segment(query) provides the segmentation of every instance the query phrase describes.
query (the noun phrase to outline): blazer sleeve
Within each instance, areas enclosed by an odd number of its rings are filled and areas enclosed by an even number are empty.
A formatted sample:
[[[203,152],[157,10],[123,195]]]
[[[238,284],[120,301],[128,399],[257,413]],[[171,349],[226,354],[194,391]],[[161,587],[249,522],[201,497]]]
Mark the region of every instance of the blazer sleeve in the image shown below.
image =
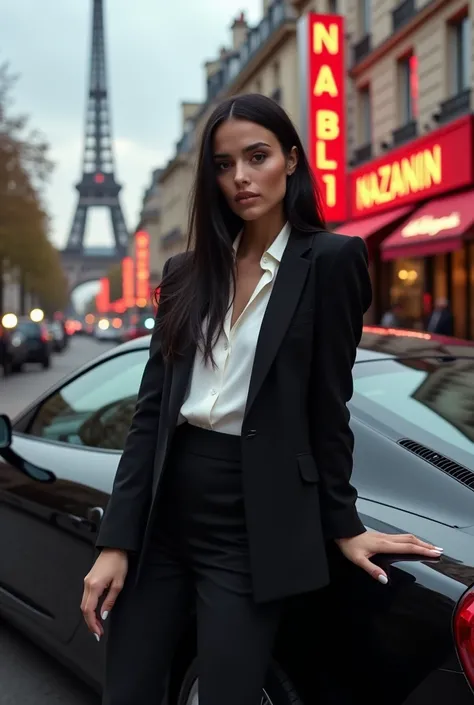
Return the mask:
[[[158,322],[160,318],[160,307],[159,305],[151,340],[148,360],[144,370],[138,394],[135,411],[115,477],[112,491],[101,524],[95,548],[115,548],[128,551],[139,551],[150,501],[154,461],[158,432],[162,395],[164,383],[164,361],[162,353]],[[163,276],[167,275],[170,259],[163,268]]]
[[[366,531],[356,511],[357,492],[350,482],[352,474],[354,439],[349,423],[350,415],[347,405],[353,394],[352,370],[363,329],[363,315],[371,303],[372,295],[366,246],[360,238],[353,237],[346,240],[334,257],[333,263],[328,271],[321,304],[322,311],[321,324],[315,333],[311,398],[311,435],[313,443],[313,452],[320,474],[321,511],[324,535],[329,539],[353,537]]]

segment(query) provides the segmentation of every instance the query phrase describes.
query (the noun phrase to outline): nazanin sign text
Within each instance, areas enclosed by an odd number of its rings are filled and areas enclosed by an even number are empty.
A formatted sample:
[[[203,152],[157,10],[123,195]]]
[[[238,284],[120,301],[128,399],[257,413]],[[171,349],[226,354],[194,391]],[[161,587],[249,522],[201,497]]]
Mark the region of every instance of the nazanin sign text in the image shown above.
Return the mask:
[[[367,215],[421,200],[426,200],[435,195],[460,188],[472,182],[473,176],[472,135],[472,118],[468,117],[457,121],[426,136],[412,142],[408,145],[351,172],[350,176],[351,210],[352,217]]]
[[[322,191],[326,219],[330,222],[345,220],[347,208],[345,185],[345,148],[344,87],[345,79],[343,50],[344,46],[343,18],[336,15],[318,15],[310,12],[304,19],[306,23],[308,55],[307,60],[308,75],[307,94],[307,116],[308,130],[307,139],[309,160]]]

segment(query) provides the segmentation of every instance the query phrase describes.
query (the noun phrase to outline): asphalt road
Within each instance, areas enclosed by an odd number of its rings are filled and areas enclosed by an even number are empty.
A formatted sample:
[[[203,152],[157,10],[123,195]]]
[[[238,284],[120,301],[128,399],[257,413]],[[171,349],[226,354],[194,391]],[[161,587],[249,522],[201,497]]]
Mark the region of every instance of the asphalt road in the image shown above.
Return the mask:
[[[99,705],[100,699],[86,686],[49,656],[40,651],[37,647],[11,627],[0,620],[0,705]],[[47,371],[36,365],[25,366],[25,372],[0,380],[0,413],[7,413],[13,418],[25,406],[57,381],[85,362],[93,358],[109,347],[109,343],[99,343],[86,337],[75,337],[66,351],[58,355],[54,355],[51,368]]]

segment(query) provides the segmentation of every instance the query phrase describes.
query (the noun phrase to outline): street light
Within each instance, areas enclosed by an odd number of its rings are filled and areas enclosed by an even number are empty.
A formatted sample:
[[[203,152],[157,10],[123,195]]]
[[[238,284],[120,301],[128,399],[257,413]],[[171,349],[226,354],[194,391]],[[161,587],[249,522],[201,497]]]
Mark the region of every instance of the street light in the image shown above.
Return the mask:
[[[30,319],[34,322],[41,322],[44,318],[44,313],[41,309],[35,308],[37,309],[33,309],[30,313]]]
[[[16,315],[12,313],[6,313],[2,318],[2,325],[5,329],[9,329],[13,328],[17,325],[18,321],[18,319]]]

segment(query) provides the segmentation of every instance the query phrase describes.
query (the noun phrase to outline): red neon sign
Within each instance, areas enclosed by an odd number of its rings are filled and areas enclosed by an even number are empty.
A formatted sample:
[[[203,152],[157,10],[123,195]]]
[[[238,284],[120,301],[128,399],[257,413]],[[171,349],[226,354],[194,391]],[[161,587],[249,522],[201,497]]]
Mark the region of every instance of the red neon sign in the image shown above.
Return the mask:
[[[98,293],[95,298],[96,308],[98,313],[107,313],[109,309],[110,305],[110,286],[108,277],[104,277],[100,279],[100,289]]]
[[[345,174],[346,150],[344,90],[345,86],[344,41],[344,30],[343,17],[336,15],[320,15],[309,12],[307,16],[308,48],[308,84],[306,88],[308,95],[308,149],[310,164],[316,175],[321,186],[326,218],[329,222],[342,221],[347,215]]]
[[[132,257],[124,257],[121,265],[122,275],[122,298],[127,308],[133,307],[135,302],[134,295],[135,282],[134,277],[134,265]]]
[[[460,188],[472,183],[474,174],[473,167],[472,117],[468,116],[460,119],[399,149],[393,150],[390,154],[375,160],[351,172],[349,179],[349,186],[351,201],[351,211],[353,217],[363,216],[430,198],[435,195]]]
[[[138,306],[145,306],[148,302],[150,292],[149,287],[150,269],[149,234],[145,231],[138,231],[135,236],[135,259],[136,281],[136,286],[135,290],[136,296],[136,301]]]

